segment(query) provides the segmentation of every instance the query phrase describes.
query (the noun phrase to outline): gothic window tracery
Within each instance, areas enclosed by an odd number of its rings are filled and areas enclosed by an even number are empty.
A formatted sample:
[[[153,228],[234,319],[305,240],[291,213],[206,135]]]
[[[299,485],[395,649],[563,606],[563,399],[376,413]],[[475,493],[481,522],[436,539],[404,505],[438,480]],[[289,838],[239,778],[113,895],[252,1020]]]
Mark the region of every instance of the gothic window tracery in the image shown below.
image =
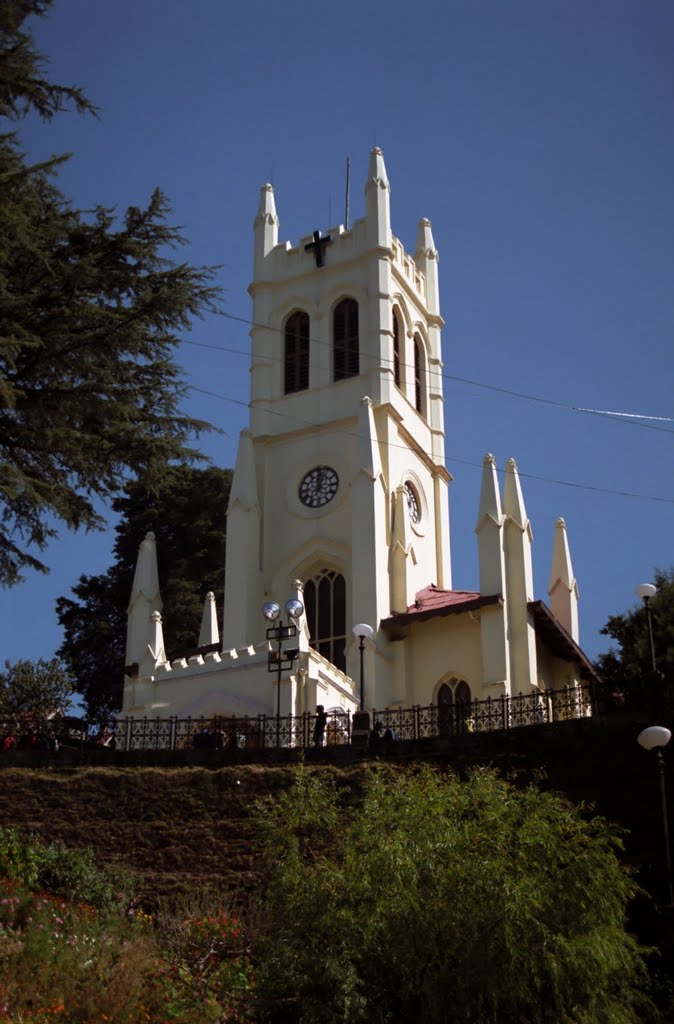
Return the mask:
[[[311,647],[342,671],[346,670],[346,587],[344,577],[338,572],[325,569],[306,582],[304,588],[304,602]]]
[[[303,311],[297,311],[286,319],[284,338],[284,395],[308,389],[309,385],[309,343],[310,323],[308,314]]]
[[[333,312],[333,376],[336,381],[359,375],[359,317],[358,302],[352,298],[345,298],[338,303]]]

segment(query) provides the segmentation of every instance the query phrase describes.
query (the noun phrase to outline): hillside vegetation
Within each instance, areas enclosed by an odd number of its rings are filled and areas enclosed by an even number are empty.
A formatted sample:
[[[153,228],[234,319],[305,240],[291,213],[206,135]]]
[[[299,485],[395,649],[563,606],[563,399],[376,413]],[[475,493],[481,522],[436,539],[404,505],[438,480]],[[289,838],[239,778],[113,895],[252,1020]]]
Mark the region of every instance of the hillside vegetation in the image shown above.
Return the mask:
[[[122,865],[139,878],[138,892],[145,903],[152,905],[158,896],[190,891],[205,884],[231,893],[243,901],[257,885],[258,873],[253,858],[251,813],[256,799],[288,789],[297,770],[291,767],[266,767],[243,765],[217,769],[197,768],[82,768],[59,771],[7,767],[0,775],[0,826],[16,826],[49,842],[60,841],[70,847],[92,846],[100,863]],[[343,771],[327,767],[318,769],[355,785],[363,769]]]

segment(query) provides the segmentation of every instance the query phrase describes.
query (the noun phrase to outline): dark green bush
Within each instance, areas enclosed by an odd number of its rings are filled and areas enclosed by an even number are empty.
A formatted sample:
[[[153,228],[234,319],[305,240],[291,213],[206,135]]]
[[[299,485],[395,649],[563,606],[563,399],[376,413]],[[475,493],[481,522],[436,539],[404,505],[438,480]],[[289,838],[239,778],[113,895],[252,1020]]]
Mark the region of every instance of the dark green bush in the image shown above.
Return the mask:
[[[18,880],[29,889],[40,890],[103,910],[125,901],[130,889],[130,878],[120,871],[98,866],[95,862],[93,851],[89,848],[78,849],[70,848],[59,842],[46,844],[30,836],[23,836],[17,828],[0,828],[0,875]]]
[[[266,869],[266,891],[260,915],[257,976],[261,1014],[268,1021],[335,1024],[410,1024],[623,1024],[638,1024],[658,1018],[642,991],[647,982],[643,950],[625,928],[625,911],[637,889],[618,857],[621,843],[604,820],[589,817],[562,798],[530,788],[520,791],[487,770],[476,771],[466,782],[427,769],[402,773],[373,771],[361,802],[345,801],[330,779],[303,769],[293,790],[267,802],[259,823]]]

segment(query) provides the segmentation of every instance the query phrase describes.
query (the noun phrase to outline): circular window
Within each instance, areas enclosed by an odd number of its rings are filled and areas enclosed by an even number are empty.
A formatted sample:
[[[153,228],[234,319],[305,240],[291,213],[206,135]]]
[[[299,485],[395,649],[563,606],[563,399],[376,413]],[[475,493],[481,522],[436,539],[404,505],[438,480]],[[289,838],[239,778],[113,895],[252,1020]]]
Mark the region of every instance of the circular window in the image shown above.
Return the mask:
[[[335,495],[339,485],[338,473],[330,467],[324,466],[318,466],[306,473],[299,485],[298,494],[300,502],[308,508],[319,508],[330,502]]]
[[[407,498],[407,503],[410,519],[412,523],[417,524],[420,522],[421,516],[420,505],[418,496],[414,488],[411,483],[407,482],[404,485]]]

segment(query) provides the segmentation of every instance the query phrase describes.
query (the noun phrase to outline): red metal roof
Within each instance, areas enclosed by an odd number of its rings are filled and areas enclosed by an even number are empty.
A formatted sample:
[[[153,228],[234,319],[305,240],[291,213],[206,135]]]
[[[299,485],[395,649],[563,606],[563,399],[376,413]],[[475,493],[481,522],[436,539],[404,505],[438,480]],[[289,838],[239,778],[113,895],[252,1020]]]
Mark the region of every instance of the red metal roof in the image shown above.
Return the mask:
[[[407,608],[406,612],[394,613],[387,619],[382,622],[382,627],[387,628],[422,620],[436,616],[470,611],[478,607],[499,602],[501,599],[500,595],[493,595],[483,596],[478,592],[458,590],[444,590],[431,583],[416,594],[415,602]]]
[[[442,608],[463,603],[467,601],[473,601],[481,596],[478,592],[455,590],[444,590],[431,583],[416,594],[414,604],[410,605],[406,612],[411,613],[415,611]]]

